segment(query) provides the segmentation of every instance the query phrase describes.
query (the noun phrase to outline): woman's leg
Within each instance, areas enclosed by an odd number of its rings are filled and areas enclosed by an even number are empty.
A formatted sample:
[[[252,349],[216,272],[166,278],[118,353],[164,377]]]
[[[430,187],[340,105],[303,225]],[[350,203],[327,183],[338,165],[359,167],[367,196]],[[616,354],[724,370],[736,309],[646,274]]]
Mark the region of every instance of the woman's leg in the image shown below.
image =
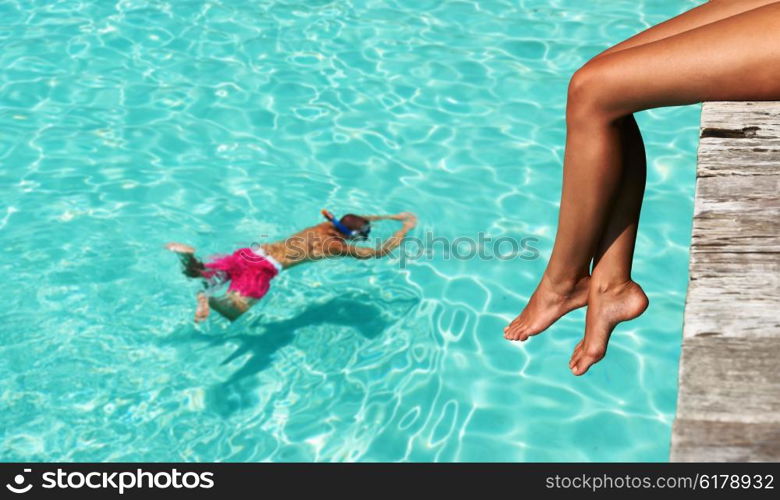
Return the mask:
[[[565,175],[571,179],[568,191],[565,179],[559,231],[547,273],[551,277],[576,274],[577,266],[590,259],[584,253],[594,248],[605,227],[604,212],[615,202],[616,154],[624,154],[618,124],[633,112],[656,107],[688,104],[714,100],[764,100],[780,98],[780,1],[661,40],[607,54],[594,60],[577,72],[572,82],[570,108],[567,112],[571,122],[569,128],[574,140],[570,143],[578,153],[576,157],[568,154]],[[606,283],[601,287],[590,286],[585,338],[575,353],[571,365],[574,373],[580,375],[604,355],[610,333],[616,324],[632,316],[637,308],[636,299],[641,290]],[[601,266],[609,254],[609,249],[601,259]],[[591,137],[590,145],[583,137]]]
[[[623,145],[623,176],[619,189],[619,193],[593,261],[594,287],[606,282],[627,281],[631,279],[631,268],[646,177],[646,156],[641,133],[632,114],[621,125],[621,134]],[[602,52],[596,58],[622,50],[660,40],[763,6],[776,3],[780,0],[711,0],[706,3],[650,28]]]
[[[579,278],[573,276],[561,283],[555,283],[545,275],[525,309],[505,330],[505,338],[512,340],[524,340],[543,331],[563,315],[586,304],[589,285],[587,265],[578,272]],[[619,51],[667,38],[758,7],[777,2],[779,0],[713,0],[648,29],[608,49],[595,57],[594,60]],[[623,135],[632,139],[628,148],[634,154],[629,154],[623,168],[640,168],[632,165],[644,165],[645,160],[641,137],[633,119],[621,125],[630,129]],[[644,193],[644,175],[629,175],[624,177],[618,189],[619,193],[628,190],[632,193]],[[626,209],[635,214],[636,219],[633,224],[635,233],[639,215],[638,207],[634,209],[631,202],[625,207],[618,200],[609,216],[621,218]],[[618,255],[632,255],[634,243],[626,238],[621,238],[617,244],[628,241],[628,247],[614,253]],[[612,267],[609,257],[604,263],[605,267]],[[630,264],[617,262],[617,265],[630,268]],[[634,183],[638,180],[642,183],[641,189]]]
[[[777,0],[711,0],[703,4],[680,14],[668,20],[653,26],[607,49],[596,57],[660,40],[672,36],[760,7],[779,1]]]
[[[631,279],[631,269],[646,178],[646,157],[642,136],[632,114],[622,120],[621,133],[621,141],[623,145],[623,173],[620,191],[593,260],[593,268],[589,291],[589,300],[593,302],[594,308],[601,303],[617,305],[614,311],[620,319],[614,318],[615,322],[636,318],[646,309],[649,302],[641,287]],[[576,346],[569,364],[570,368],[575,367],[575,360],[580,358],[584,349],[589,349],[595,357],[603,357],[606,347],[606,342],[586,345],[584,339]],[[611,298],[608,302],[598,299],[609,294]],[[603,311],[598,313],[594,309],[592,316],[604,315]]]
[[[623,145],[623,174],[618,196],[609,218],[605,232],[600,241],[593,263],[593,279],[590,284],[597,289],[617,283],[626,283],[631,280],[631,269],[640,213],[646,178],[646,156],[641,134],[633,115],[629,115],[621,124],[621,138]],[[650,28],[616,45],[601,53],[597,57],[660,40],[760,7],[778,2],[778,0],[711,0],[706,3]]]
[[[605,281],[614,282],[621,279],[625,281],[631,279],[631,268],[646,180],[646,156],[642,135],[632,113],[620,121],[620,138],[622,146],[622,162],[623,167],[620,188],[603,234],[600,239],[593,260],[591,286],[596,286]]]
[[[505,337],[512,340],[526,340],[529,336],[538,334],[564,314],[587,303],[588,280],[587,275],[587,264],[563,281],[555,282],[545,273],[539,286],[524,310],[505,330]],[[776,0],[720,0],[707,3],[651,28],[611,48],[595,57],[590,63],[614,53],[667,38],[751,9],[776,2]],[[641,146],[641,139],[634,120],[616,124],[620,128],[628,127],[628,131],[617,134],[632,138],[626,149],[636,152],[627,156],[627,165],[641,162],[644,169],[644,152]],[[626,175],[621,181],[617,191],[643,192],[643,175]],[[620,200],[616,200],[614,208],[610,212],[610,217],[619,217],[627,210],[635,214],[636,220],[633,224],[635,233],[639,212],[638,206],[632,210],[631,203],[624,207]],[[619,246],[624,242],[628,242],[628,247],[611,252],[618,256],[633,255],[633,241],[623,236],[615,243]],[[611,267],[612,259],[608,258],[603,262],[603,267]],[[630,262],[617,264],[630,270]],[[642,182],[641,187],[635,185],[637,178]],[[562,200],[561,216],[563,216],[563,204]],[[570,144],[567,139],[567,151]],[[566,197],[565,191],[562,198]]]

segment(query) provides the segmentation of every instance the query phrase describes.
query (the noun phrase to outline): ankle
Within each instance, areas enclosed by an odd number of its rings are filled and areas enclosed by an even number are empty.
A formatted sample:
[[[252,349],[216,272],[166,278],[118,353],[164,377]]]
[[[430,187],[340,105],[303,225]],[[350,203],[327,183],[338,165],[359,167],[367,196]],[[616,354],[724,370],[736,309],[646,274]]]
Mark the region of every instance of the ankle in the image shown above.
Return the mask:
[[[619,291],[627,286],[628,284],[633,282],[629,276],[622,275],[610,276],[602,276],[594,272],[590,282],[590,289],[598,293],[606,293]]]
[[[584,280],[588,279],[588,273],[562,274],[558,274],[545,271],[542,279],[547,281],[553,291],[562,295],[565,295],[577,289],[579,284]]]

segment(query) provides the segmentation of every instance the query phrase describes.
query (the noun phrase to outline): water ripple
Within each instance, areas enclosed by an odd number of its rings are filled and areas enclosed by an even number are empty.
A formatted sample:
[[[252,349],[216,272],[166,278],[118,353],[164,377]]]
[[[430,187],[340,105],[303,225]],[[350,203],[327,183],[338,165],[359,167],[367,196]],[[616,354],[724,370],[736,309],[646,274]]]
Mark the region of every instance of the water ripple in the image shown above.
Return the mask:
[[[617,0],[597,8],[572,0],[417,0],[276,0],[272,2],[127,0],[115,2],[13,0],[0,4],[0,266],[4,279],[0,334],[0,458],[11,461],[608,460],[666,460],[673,413],[692,206],[697,109],[677,108],[640,114],[651,164],[635,269],[653,304],[646,316],[619,329],[612,341],[609,357],[583,379],[570,377],[566,361],[584,326],[581,310],[522,347],[502,340],[501,329],[527,301],[552,246],[560,191],[566,84],[573,70],[608,45],[696,4],[691,2]],[[161,244],[169,240],[188,241],[208,256],[317,222],[323,205],[337,212],[417,212],[421,222],[417,233],[452,239],[476,235],[535,237],[541,258],[529,261],[448,260],[440,251],[413,261],[329,262],[283,273],[261,305],[232,326],[217,319],[200,328],[190,325],[196,284],[186,284]],[[376,231],[389,236],[390,224],[379,224]]]

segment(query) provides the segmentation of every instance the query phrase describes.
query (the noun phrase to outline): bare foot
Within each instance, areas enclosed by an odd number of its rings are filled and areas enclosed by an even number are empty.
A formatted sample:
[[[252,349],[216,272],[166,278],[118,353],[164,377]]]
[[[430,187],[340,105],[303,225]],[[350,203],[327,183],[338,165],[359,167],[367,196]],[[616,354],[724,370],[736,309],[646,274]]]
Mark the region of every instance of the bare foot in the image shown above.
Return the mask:
[[[504,330],[505,339],[525,341],[531,336],[536,335],[545,330],[561,317],[571,311],[587,304],[589,277],[583,277],[573,285],[561,287],[554,285],[545,273],[531,298],[521,314],[510,323]]]
[[[165,248],[175,253],[179,256],[182,267],[182,271],[185,276],[192,278],[203,278],[204,264],[194,256],[195,248],[185,244],[172,242],[165,245]]]
[[[590,366],[599,361],[605,356],[610,335],[618,323],[636,318],[644,312],[649,304],[649,300],[639,285],[630,280],[623,283],[604,287],[593,285],[588,297],[588,309],[586,319],[586,327],[583,340],[575,347],[569,366],[573,374],[578,376],[586,373]]]
[[[208,298],[205,293],[200,292],[197,296],[197,304],[194,321],[197,323],[199,323],[207,319],[209,315],[210,311],[209,305]]]
[[[181,254],[194,254],[196,250],[192,247],[188,245],[180,243],[172,242],[165,244],[165,248],[173,252]]]

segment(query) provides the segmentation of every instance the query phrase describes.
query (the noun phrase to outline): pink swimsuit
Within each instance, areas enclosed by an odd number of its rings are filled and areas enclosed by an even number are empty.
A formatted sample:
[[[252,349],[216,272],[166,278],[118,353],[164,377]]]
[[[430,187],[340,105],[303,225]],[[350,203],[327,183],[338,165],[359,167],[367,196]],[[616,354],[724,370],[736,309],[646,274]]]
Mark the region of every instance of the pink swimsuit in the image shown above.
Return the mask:
[[[270,287],[270,281],[281,271],[282,267],[278,262],[258,247],[257,249],[243,248],[236,250],[233,254],[221,257],[205,264],[206,270],[202,272],[204,278],[221,282],[230,280],[229,291],[235,291],[243,296],[258,299],[262,298],[268,291]]]

